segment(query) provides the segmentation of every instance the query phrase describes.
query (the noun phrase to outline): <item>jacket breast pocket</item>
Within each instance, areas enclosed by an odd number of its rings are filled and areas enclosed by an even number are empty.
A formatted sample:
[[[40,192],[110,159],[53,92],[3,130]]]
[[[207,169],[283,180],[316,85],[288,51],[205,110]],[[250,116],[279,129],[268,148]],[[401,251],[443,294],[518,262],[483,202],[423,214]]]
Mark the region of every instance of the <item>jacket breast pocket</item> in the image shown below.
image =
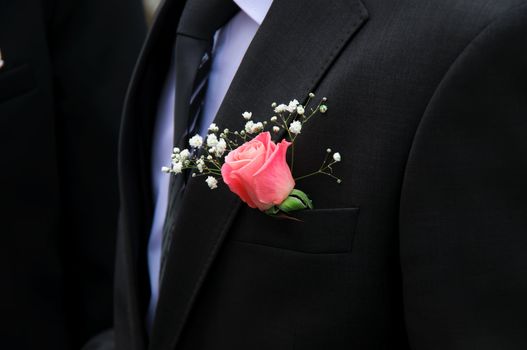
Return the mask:
[[[351,251],[355,228],[358,218],[359,208],[320,209],[300,211],[292,214],[297,220],[270,217],[254,209],[243,208],[233,224],[229,239],[232,241],[259,245],[313,254],[332,253],[345,253]]]
[[[11,68],[5,68],[0,70],[0,103],[11,99],[21,95],[31,90],[35,84],[33,73],[29,65],[27,64],[22,65]]]

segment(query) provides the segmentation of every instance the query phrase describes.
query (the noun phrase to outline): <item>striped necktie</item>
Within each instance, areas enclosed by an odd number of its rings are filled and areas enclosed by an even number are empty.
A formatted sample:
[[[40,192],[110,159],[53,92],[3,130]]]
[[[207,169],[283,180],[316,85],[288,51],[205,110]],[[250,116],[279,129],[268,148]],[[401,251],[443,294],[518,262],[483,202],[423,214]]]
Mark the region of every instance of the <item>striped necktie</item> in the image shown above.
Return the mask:
[[[215,31],[227,22],[239,9],[232,0],[189,0],[182,16],[176,37],[175,54],[176,93],[174,119],[174,145],[182,149],[188,148],[188,141],[190,137],[199,132],[201,116],[213,57],[212,52]],[[168,204],[165,222],[163,228],[162,250],[159,279],[161,285],[165,269],[166,258],[169,253],[173,238],[174,230],[190,171],[177,176],[171,175]],[[214,16],[212,20],[205,21],[204,12],[210,16]]]

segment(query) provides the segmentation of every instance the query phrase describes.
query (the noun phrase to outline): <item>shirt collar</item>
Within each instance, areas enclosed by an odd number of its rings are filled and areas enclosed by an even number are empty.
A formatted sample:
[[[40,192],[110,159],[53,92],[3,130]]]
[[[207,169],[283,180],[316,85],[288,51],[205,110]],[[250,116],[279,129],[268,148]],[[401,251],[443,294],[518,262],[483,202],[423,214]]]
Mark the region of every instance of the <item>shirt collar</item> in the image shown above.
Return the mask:
[[[240,8],[244,12],[259,25],[261,25],[268,11],[272,4],[273,0],[233,0]]]

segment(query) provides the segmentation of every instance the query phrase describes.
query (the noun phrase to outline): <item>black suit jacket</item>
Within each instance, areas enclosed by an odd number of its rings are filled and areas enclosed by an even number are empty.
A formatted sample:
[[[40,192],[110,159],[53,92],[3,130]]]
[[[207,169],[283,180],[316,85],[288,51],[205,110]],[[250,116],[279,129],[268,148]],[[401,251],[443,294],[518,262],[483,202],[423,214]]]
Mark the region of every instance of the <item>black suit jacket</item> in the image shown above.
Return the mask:
[[[201,179],[190,180],[175,230],[151,337],[146,336],[144,321],[149,297],[146,269],[146,245],[152,217],[150,162],[153,123],[159,93],[174,42],[174,30],[184,4],[169,0],[165,2],[145,45],[128,95],[122,129],[120,151],[121,211],[118,248],[116,310],[116,348],[121,350],[224,349],[523,349],[527,348],[527,254],[527,44],[527,2],[520,0],[387,1],[383,0],[275,0],[247,52],[218,113],[215,123],[233,130],[242,128],[241,112],[248,110],[261,119],[270,117],[270,103],[305,97],[310,90],[329,98],[329,112],[304,129],[296,147],[295,169],[300,174],[317,169],[327,147],[340,151],[344,159],[338,166],[341,186],[317,176],[297,186],[311,195],[317,209],[301,213],[303,223],[275,220],[245,206],[224,186],[211,192]]]
[[[141,1],[109,0],[49,0],[0,1],[0,48],[5,64],[0,70],[0,262],[0,349],[79,349],[87,337],[112,325],[112,284],[118,201],[116,160],[118,131],[125,92],[145,31],[144,16]]]

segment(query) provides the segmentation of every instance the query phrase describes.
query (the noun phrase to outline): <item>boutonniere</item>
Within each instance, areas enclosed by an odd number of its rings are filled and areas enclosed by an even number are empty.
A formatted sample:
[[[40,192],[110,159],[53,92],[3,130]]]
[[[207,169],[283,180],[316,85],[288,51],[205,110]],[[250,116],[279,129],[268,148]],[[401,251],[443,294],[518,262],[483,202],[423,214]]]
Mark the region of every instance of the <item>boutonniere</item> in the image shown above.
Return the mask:
[[[205,182],[211,190],[217,188],[221,179],[244,203],[271,216],[282,216],[295,211],[313,208],[313,204],[308,195],[296,187],[298,181],[317,175],[326,175],[341,184],[341,179],[333,175],[333,166],[341,160],[341,154],[328,149],[319,170],[293,178],[295,156],[295,144],[305,125],[319,114],[325,114],[328,109],[326,97],[322,98],[318,104],[310,106],[315,95],[310,93],[305,105],[301,105],[296,99],[286,104],[271,104],[275,115],[266,121],[255,121],[251,112],[245,112],[241,115],[245,121],[244,129],[239,131],[221,130],[214,122],[208,129],[208,134],[204,140],[199,134],[190,137],[188,149],[173,148],[171,165],[161,170],[167,173],[177,175],[188,169],[193,171],[192,177],[206,176]],[[281,140],[273,141],[272,135],[280,135],[283,130],[286,136]]]

